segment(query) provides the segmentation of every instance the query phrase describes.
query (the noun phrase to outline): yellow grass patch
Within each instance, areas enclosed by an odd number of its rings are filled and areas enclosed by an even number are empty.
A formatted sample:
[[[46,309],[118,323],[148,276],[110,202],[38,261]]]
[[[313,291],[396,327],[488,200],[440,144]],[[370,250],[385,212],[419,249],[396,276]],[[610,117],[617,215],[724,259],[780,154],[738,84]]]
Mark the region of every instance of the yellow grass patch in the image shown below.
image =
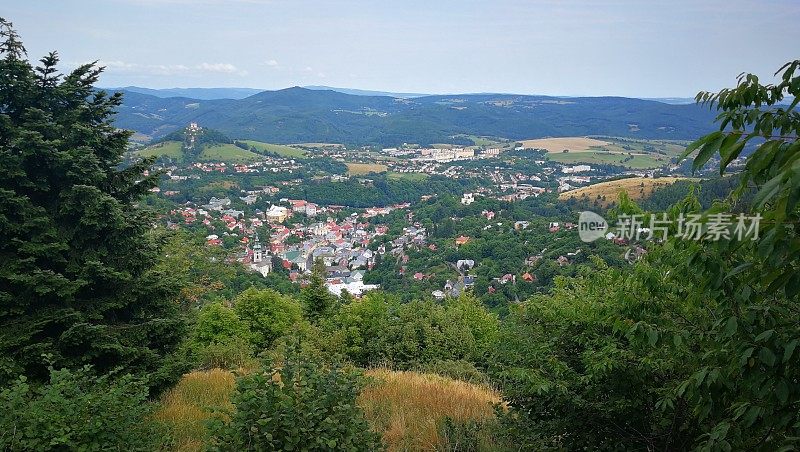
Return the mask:
[[[365,373],[371,380],[357,400],[357,404],[363,409],[372,428],[381,433],[390,451],[433,450],[444,450],[448,439],[441,436],[441,427],[446,416],[458,421],[478,421],[491,419],[494,415],[493,404],[500,402],[501,398],[498,392],[487,387],[448,378],[433,374],[383,369],[373,369]],[[232,372],[220,369],[195,371],[185,375],[178,384],[163,396],[160,409],[156,412],[155,417],[169,426],[176,440],[175,451],[202,451],[206,432],[205,423],[211,416],[213,407],[231,408],[230,399],[235,387],[235,378]]]
[[[447,439],[440,436],[440,425],[446,416],[458,421],[481,420],[493,418],[493,404],[500,402],[500,394],[489,388],[432,374],[374,369],[367,372],[367,376],[374,378],[374,382],[364,389],[358,400],[358,405],[364,409],[368,420],[375,430],[381,433],[390,451],[421,450],[440,450]]]
[[[598,196],[602,197],[605,196],[605,201],[601,201],[601,204],[607,205],[618,200],[618,196],[621,191],[626,191],[631,199],[637,200],[649,196],[656,188],[672,184],[677,181],[685,178],[672,177],[650,178],[636,177],[598,183],[559,194],[559,199],[564,200],[571,198],[579,199],[585,197],[591,200],[595,200]]]
[[[379,173],[387,171],[387,166],[383,164],[365,163],[346,163],[349,175],[364,175],[368,174],[372,172]]]
[[[163,396],[160,409],[155,413],[155,417],[169,426],[175,437],[175,451],[202,451],[205,434],[205,421],[211,418],[211,407],[219,407],[232,408],[229,400],[235,386],[235,377],[230,371],[219,369],[213,369],[206,371],[195,371],[185,375],[174,388],[170,390]]]
[[[562,137],[560,138],[551,138],[524,140],[520,142],[527,148],[543,149],[549,152],[561,152],[565,150],[572,152],[581,152],[594,151],[593,147],[600,147],[610,145],[610,142],[584,137]]]

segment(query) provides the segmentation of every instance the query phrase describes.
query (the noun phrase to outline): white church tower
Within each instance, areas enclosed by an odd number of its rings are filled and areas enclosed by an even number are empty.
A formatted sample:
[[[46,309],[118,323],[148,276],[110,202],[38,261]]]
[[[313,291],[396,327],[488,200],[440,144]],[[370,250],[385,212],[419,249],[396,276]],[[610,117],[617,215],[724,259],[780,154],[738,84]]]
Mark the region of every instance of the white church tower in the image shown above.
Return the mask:
[[[258,263],[262,262],[263,258],[263,251],[259,239],[257,232],[255,235],[253,249],[253,263]]]
[[[270,257],[269,252],[265,253],[257,234],[255,234],[253,248],[253,258],[250,267],[254,270],[258,272],[263,276],[265,276],[270,273],[272,265],[272,261]]]

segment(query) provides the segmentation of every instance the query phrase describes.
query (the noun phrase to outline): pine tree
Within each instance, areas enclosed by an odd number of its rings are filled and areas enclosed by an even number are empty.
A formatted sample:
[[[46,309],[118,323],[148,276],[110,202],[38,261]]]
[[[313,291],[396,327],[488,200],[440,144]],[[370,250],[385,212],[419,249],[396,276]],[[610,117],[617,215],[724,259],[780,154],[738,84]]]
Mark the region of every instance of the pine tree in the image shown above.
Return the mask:
[[[65,75],[57,72],[58,55],[52,51],[34,68],[10,22],[0,19],[0,132],[0,384],[19,374],[46,380],[48,361],[56,368],[92,365],[100,372],[119,367],[131,372],[153,374],[153,384],[163,383],[166,360],[183,333],[176,309],[169,300],[175,286],[151,270],[158,256],[158,246],[149,235],[153,218],[137,206],[136,201],[157,183],[158,174],[145,175],[151,161],[138,162],[126,168],[119,168],[131,132],[116,129],[112,122],[115,109],[122,103],[121,93],[110,95],[93,87],[103,69],[88,63]]]

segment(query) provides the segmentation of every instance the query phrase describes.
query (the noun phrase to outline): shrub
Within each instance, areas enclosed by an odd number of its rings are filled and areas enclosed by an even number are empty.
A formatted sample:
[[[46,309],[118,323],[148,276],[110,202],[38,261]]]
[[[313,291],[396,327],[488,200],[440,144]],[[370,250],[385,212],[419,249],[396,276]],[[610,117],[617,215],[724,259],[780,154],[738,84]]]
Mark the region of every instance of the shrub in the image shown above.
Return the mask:
[[[433,373],[455,379],[477,384],[487,384],[489,380],[488,376],[475,367],[472,363],[462,360],[438,360],[421,366],[422,371],[428,373]]]
[[[360,375],[335,367],[329,367],[303,354],[296,343],[289,347],[282,367],[272,367],[262,372],[240,378],[232,401],[236,411],[216,418],[210,425],[211,438],[210,445],[211,450],[337,450],[372,451],[382,448],[379,435],[371,431],[362,411],[356,405],[356,399],[361,387]]]
[[[252,336],[246,324],[241,321],[234,310],[217,301],[207,305],[201,309],[187,344],[187,350],[196,366],[204,369],[217,368],[234,369],[244,367],[249,367],[249,362],[253,360],[250,340]]]
[[[162,447],[166,436],[160,425],[150,420],[151,406],[147,401],[148,389],[144,382],[127,375],[115,380],[111,375],[96,377],[91,374],[89,366],[75,371],[50,369],[50,382],[39,386],[30,384],[25,377],[19,377],[11,386],[0,391],[0,450],[105,450],[109,449],[144,450],[154,450]]]
[[[303,309],[299,302],[289,297],[284,296],[271,289],[261,290],[251,288],[241,293],[234,302],[234,311],[243,324],[249,329],[251,336],[251,342],[256,350],[269,348],[276,339],[286,333],[294,326],[303,321]]]
[[[246,324],[241,321],[234,310],[226,306],[220,301],[216,301],[205,306],[201,309],[198,315],[197,321],[192,332],[191,339],[193,345],[206,346],[215,343],[223,343],[235,338],[250,339],[250,332]]]
[[[477,452],[490,451],[495,452],[509,450],[518,450],[502,445],[494,435],[495,424],[494,420],[468,420],[460,421],[456,420],[451,417],[446,417],[441,423],[439,430],[439,434],[442,439],[442,444],[439,449],[454,452]]]
[[[202,369],[212,369],[216,368],[225,369],[233,369],[250,368],[253,363],[257,363],[250,350],[250,345],[245,339],[235,337],[224,341],[216,342],[203,346],[197,347],[194,352],[198,367]]]

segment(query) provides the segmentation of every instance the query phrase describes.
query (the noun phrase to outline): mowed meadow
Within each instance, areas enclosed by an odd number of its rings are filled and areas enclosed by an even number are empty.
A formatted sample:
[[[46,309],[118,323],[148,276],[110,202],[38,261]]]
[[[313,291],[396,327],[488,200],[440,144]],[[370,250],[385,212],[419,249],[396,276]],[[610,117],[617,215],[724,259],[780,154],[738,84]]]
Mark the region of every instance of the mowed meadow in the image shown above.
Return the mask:
[[[562,137],[525,140],[520,141],[525,148],[543,150],[547,152],[550,160],[564,164],[574,164],[581,163],[598,165],[603,164],[618,165],[633,169],[645,169],[663,167],[667,165],[685,149],[682,143],[673,141],[655,140],[643,140],[627,138]]]
[[[362,408],[371,427],[382,435],[384,443],[389,451],[447,450],[464,450],[466,437],[471,445],[479,446],[483,450],[492,450],[493,441],[490,433],[479,427],[473,433],[465,435],[457,426],[466,425],[480,426],[494,419],[494,407],[502,401],[497,391],[484,385],[444,377],[436,374],[375,368],[365,372],[366,384],[356,402]],[[215,411],[227,411],[233,409],[230,399],[236,384],[235,373],[227,370],[213,369],[194,371],[185,375],[178,384],[164,395],[154,416],[170,430],[174,439],[174,451],[198,451],[204,448],[206,437],[206,423],[216,415]]]
[[[346,163],[348,170],[348,174],[355,176],[362,175],[366,175],[372,173],[381,173],[387,171],[387,166],[383,164],[371,163],[350,163]]]
[[[616,201],[620,192],[626,192],[631,199],[636,200],[642,199],[650,195],[653,191],[659,187],[670,185],[680,180],[689,178],[669,177],[654,178],[636,177],[628,178],[598,183],[561,193],[559,199],[564,200],[572,198],[593,201],[599,198],[599,204],[607,206],[611,203]]]

